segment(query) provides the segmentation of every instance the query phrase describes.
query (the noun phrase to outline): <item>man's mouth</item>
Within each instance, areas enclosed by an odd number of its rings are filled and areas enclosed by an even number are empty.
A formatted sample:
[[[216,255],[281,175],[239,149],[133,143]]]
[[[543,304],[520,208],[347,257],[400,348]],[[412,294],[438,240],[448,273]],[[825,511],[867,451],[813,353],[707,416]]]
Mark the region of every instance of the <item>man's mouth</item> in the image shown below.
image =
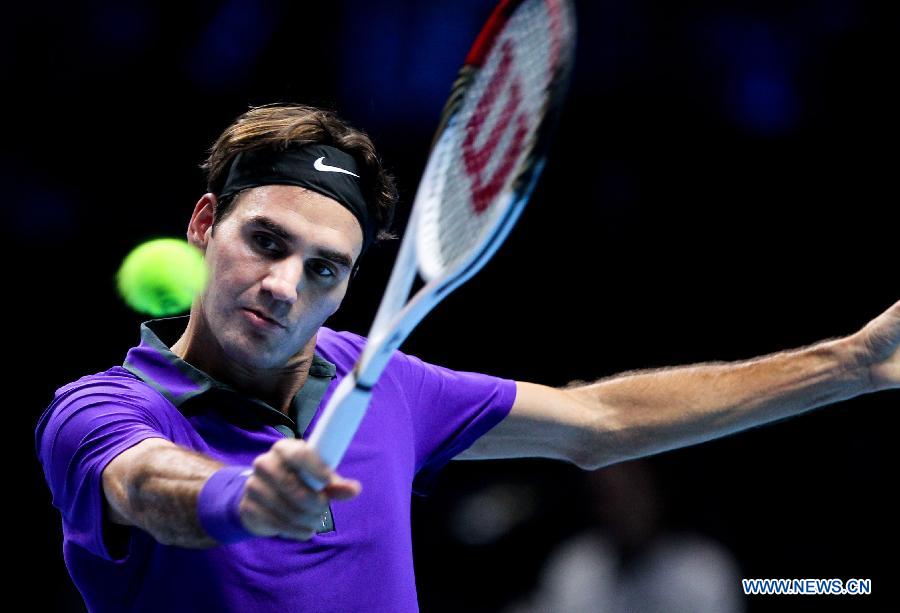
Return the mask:
[[[257,310],[244,308],[245,311],[254,315],[259,319],[272,325],[284,328],[285,326],[278,321],[272,318]]]

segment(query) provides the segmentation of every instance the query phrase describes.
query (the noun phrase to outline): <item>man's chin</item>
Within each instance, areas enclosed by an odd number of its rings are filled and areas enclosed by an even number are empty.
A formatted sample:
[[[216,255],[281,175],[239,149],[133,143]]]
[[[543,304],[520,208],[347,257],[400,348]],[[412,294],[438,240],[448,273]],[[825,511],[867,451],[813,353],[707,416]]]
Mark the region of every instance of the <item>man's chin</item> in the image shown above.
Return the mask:
[[[275,354],[272,348],[266,346],[266,344],[259,341],[255,342],[251,339],[241,338],[237,342],[229,343],[225,346],[225,353],[228,359],[234,363],[248,369],[261,370],[274,368],[278,366],[281,356]]]

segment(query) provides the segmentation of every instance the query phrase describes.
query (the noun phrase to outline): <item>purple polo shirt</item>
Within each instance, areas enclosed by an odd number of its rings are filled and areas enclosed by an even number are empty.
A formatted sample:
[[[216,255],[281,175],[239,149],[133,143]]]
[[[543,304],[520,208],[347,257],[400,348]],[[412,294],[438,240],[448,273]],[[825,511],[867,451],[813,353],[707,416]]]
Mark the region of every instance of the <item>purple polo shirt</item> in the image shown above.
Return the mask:
[[[364,337],[321,327],[309,379],[294,399],[288,416],[257,399],[244,396],[175,356],[169,348],[183,333],[188,317],[151,320],[141,325],[141,343],[129,350],[123,366],[85,377],[59,388],[36,428],[36,447],[54,503],[62,515],[64,557],[69,572],[91,611],[274,611],[386,611],[418,611],[413,568],[410,519],[411,492],[426,494],[440,468],[507,416],[515,399],[515,381],[474,373],[453,371],[396,351],[375,388],[369,410],[337,471],[364,484],[362,493],[351,501],[334,501],[319,533],[305,543],[270,536],[202,550],[162,545],[141,529],[110,523],[101,483],[102,470],[115,456],[146,438],[159,437],[227,463],[248,465],[281,438],[309,433],[334,389],[362,352]]]

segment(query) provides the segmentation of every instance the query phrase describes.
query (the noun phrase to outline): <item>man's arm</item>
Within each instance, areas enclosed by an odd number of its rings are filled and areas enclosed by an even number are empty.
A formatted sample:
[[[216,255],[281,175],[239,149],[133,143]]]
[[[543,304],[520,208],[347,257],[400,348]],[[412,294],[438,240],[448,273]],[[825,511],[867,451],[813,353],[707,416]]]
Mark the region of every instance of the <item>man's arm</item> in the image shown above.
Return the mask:
[[[115,523],[140,527],[162,544],[193,548],[206,548],[218,544],[205,533],[198,519],[197,499],[206,482],[223,464],[202,454],[180,447],[162,438],[148,438],[115,457],[103,471],[102,482],[111,520]],[[331,499],[346,499],[356,496],[361,489],[359,482],[343,479],[324,465],[304,440],[284,439],[275,443],[269,451],[257,457],[240,503],[240,518],[249,531],[259,536],[279,536],[301,540],[310,539]],[[308,472],[329,485],[321,492],[312,492],[299,477],[300,470]]]
[[[123,525],[132,525],[142,528],[162,544],[199,548],[215,546],[217,542],[206,535],[199,522],[196,511],[197,499],[205,481],[224,464],[206,456],[180,447],[163,438],[148,438],[118,455],[107,465],[102,474],[102,482],[111,521]]]
[[[705,441],[795,415],[867,392],[900,386],[900,301],[860,331],[848,337],[821,342],[808,347],[733,363],[709,363],[647,371],[629,372],[586,385],[570,385],[564,390],[517,381],[517,398],[509,415],[456,459],[482,459],[524,457],[547,457],[567,460],[585,468],[595,468]]]

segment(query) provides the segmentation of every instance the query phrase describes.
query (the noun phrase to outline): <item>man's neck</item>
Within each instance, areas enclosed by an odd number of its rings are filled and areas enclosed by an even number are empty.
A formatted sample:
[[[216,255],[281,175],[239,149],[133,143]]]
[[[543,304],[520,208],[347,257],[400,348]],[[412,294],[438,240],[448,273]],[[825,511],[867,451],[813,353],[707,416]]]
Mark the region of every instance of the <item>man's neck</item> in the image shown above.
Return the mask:
[[[316,342],[315,334],[305,347],[282,366],[276,369],[255,369],[236,363],[228,358],[215,338],[199,316],[192,310],[187,326],[183,334],[170,348],[173,353],[186,362],[217,380],[234,387],[237,391],[262,400],[283,413],[288,414],[293,398],[306,382],[313,359]]]

